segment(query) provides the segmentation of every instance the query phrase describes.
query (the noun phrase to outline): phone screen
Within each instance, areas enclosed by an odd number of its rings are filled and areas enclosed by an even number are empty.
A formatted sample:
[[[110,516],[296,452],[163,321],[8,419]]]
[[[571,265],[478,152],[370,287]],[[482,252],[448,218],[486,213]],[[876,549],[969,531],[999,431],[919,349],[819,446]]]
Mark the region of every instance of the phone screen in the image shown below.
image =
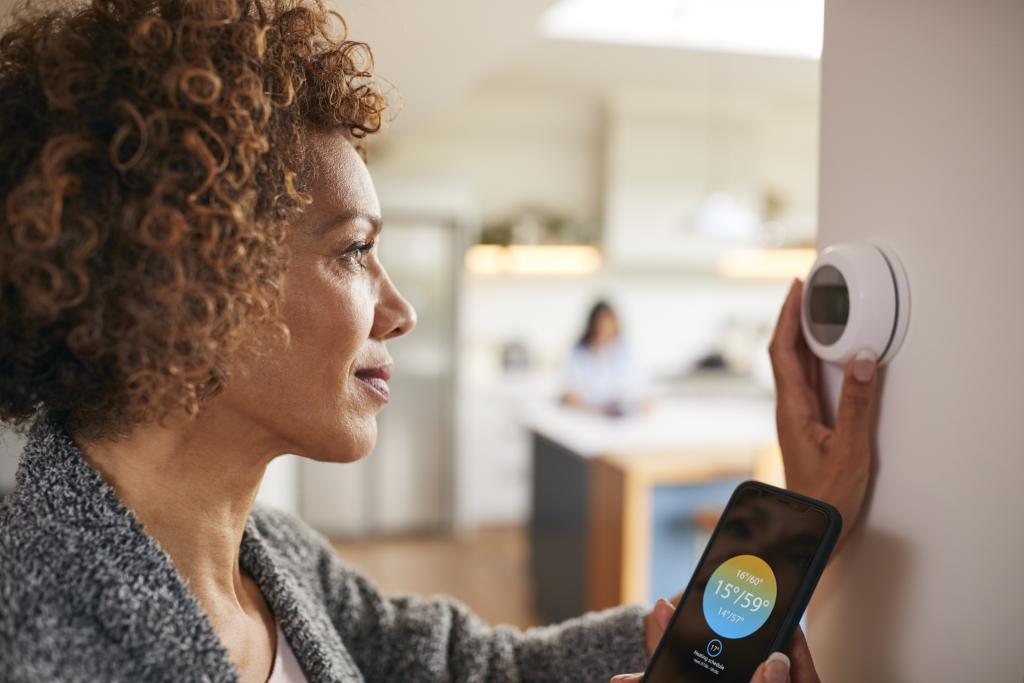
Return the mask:
[[[817,578],[815,557],[831,530],[832,521],[826,511],[778,490],[742,484],[731,500],[682,600],[644,680],[653,683],[685,683],[709,681],[747,683],[760,663],[764,661],[801,592],[801,588],[809,574]]]

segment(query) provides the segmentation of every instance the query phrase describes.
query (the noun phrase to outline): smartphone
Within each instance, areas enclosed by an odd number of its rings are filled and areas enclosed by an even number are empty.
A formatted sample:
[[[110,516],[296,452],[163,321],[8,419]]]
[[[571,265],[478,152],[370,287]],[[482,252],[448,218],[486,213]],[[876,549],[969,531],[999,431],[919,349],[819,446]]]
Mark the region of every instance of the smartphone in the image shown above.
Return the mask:
[[[829,504],[758,482],[742,482],[733,493],[642,679],[650,683],[693,683],[704,682],[749,683],[754,671],[773,651],[786,649],[841,532],[842,521],[839,512]]]

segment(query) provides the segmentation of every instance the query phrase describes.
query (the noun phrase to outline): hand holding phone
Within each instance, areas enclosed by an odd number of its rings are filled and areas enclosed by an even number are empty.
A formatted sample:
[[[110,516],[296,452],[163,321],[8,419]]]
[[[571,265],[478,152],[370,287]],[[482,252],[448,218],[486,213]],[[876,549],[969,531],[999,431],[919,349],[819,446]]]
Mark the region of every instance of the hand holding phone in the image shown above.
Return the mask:
[[[642,680],[654,683],[695,683],[705,681],[749,682],[756,675],[763,677],[771,672],[761,666],[770,653],[792,646],[794,681],[817,680],[806,644],[796,628],[841,530],[841,517],[830,505],[760,483],[747,482],[736,488],[652,659]]]
[[[798,626],[783,657],[781,652],[772,653],[755,671],[750,683],[821,683],[805,638],[802,631]],[[674,604],[665,598],[658,600],[648,618],[655,623],[649,626],[648,637],[653,637],[655,642],[650,648],[652,653],[672,620],[675,609]],[[617,675],[611,678],[611,683],[639,683],[645,674],[641,673]]]

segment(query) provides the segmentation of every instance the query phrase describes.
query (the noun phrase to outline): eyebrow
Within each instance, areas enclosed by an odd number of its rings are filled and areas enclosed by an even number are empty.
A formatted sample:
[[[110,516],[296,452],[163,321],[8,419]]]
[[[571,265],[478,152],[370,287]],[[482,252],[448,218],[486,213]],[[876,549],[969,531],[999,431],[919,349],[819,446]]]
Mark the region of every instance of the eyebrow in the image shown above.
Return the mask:
[[[374,237],[382,231],[382,220],[381,216],[364,212],[357,212],[348,211],[336,215],[329,220],[325,222],[317,232],[317,237],[323,237],[333,230],[344,224],[359,220],[363,220],[367,222],[371,225]]]

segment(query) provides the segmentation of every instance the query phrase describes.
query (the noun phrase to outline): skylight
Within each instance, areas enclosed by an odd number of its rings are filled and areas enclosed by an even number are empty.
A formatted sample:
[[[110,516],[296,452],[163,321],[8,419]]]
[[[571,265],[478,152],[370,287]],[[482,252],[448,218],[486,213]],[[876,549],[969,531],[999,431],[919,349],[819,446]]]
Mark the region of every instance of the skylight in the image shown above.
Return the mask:
[[[820,59],[823,28],[823,0],[560,0],[541,16],[541,29],[546,36],[558,39],[599,42],[810,59]]]

